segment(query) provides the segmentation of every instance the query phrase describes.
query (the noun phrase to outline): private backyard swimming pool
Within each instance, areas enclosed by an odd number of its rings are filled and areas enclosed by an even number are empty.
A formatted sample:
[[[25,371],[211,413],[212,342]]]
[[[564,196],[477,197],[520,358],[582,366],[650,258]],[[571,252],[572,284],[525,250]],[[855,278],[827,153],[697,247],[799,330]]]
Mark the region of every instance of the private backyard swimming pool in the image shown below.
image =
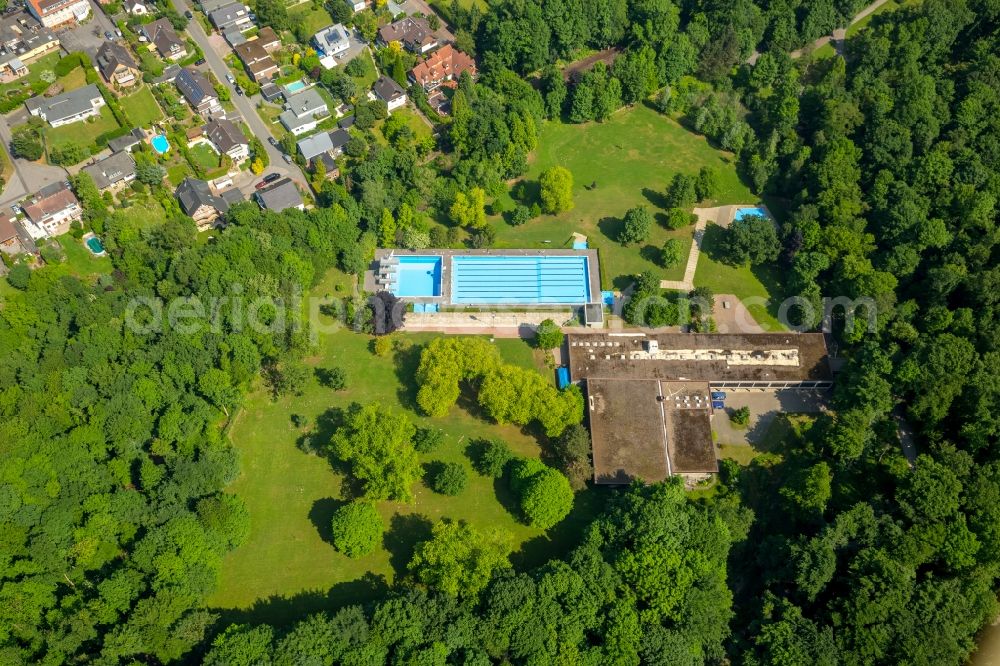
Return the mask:
[[[305,88],[306,88],[306,83],[300,79],[296,81],[289,83],[284,86],[287,91],[292,93],[297,92]]]
[[[597,277],[597,257],[595,251],[545,250],[475,251],[427,250],[419,253],[394,250],[380,250],[376,257],[376,267],[366,275],[366,290],[387,289],[398,297],[422,304],[471,306],[514,305],[532,306],[557,305],[573,306],[587,304],[600,293]]]
[[[167,137],[163,134],[155,135],[151,140],[151,145],[155,152],[162,155],[169,151],[170,146]]]

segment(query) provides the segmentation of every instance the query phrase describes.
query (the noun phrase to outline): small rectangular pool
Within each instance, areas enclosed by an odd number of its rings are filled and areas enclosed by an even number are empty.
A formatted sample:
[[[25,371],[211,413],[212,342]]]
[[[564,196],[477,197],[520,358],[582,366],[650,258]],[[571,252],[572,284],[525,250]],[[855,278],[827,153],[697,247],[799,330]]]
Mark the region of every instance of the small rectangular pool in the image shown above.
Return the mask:
[[[306,87],[306,83],[300,79],[285,85],[285,89],[289,92],[293,93],[301,90]]]
[[[502,255],[456,255],[451,258],[451,302],[457,304],[581,305],[590,301],[590,280],[587,256],[549,255],[524,256]]]
[[[734,219],[738,221],[751,216],[756,216],[763,217],[767,219],[771,219],[768,213],[763,207],[747,207],[737,209],[735,213]]]
[[[442,257],[438,256],[403,256],[398,258],[398,266],[395,277],[391,284],[391,290],[394,295],[401,297],[435,297],[441,295]]]

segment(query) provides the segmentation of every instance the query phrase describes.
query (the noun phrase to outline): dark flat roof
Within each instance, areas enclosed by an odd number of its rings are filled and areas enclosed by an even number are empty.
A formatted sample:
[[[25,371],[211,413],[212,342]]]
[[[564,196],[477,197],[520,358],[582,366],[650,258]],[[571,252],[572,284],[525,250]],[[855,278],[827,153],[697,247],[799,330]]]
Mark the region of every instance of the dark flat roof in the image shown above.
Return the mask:
[[[616,333],[575,333],[568,335],[569,363],[573,381],[598,377],[704,381],[819,381],[832,379],[823,333],[708,334],[620,332]],[[658,353],[650,354],[648,341],[656,341]]]
[[[644,379],[593,378],[586,381],[587,409],[591,435],[595,483],[601,484],[626,484],[637,478],[650,483],[664,480],[672,474],[717,472],[717,460],[711,436],[709,388],[707,382],[672,382]]]

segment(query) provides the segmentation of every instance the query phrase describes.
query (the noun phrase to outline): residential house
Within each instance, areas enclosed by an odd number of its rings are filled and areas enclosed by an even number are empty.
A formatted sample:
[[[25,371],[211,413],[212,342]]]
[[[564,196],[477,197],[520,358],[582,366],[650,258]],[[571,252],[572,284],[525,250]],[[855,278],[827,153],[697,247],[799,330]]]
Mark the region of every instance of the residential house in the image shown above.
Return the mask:
[[[214,88],[204,76],[196,70],[188,68],[183,68],[175,79],[176,86],[195,111],[205,117],[222,113],[222,109]]]
[[[331,69],[337,65],[338,57],[348,51],[350,47],[350,36],[348,30],[341,24],[336,24],[323,29],[315,34],[312,39],[312,43],[316,48],[322,65],[327,69]]]
[[[265,26],[258,31],[257,40],[260,44],[268,53],[272,53],[280,49],[282,45],[280,37],[276,33],[270,26]]]
[[[378,32],[379,41],[386,46],[393,42],[398,42],[405,48],[413,53],[420,54],[426,53],[438,45],[438,40],[425,17],[406,17],[382,27]]]
[[[144,0],[125,0],[123,6],[126,12],[135,16],[142,16],[150,14],[150,10]]]
[[[107,82],[122,88],[133,86],[141,80],[141,73],[135,61],[121,42],[105,41],[97,52],[96,57],[97,68]]]
[[[134,180],[136,176],[136,165],[131,153],[127,151],[113,153],[113,154],[91,165],[84,167],[83,171],[90,175],[99,191],[103,192],[107,190],[116,191],[123,188]]]
[[[203,12],[207,15],[219,8],[234,1],[232,0],[200,0],[198,4]]]
[[[203,133],[205,137],[219,154],[226,154],[237,164],[249,158],[249,142],[239,127],[231,121],[226,119],[211,120],[204,126]]]
[[[208,13],[208,17],[211,23],[221,32],[233,28],[243,31],[248,30],[254,26],[249,15],[250,11],[247,6],[240,2],[230,2]]]
[[[26,101],[25,105],[30,114],[41,118],[54,127],[81,121],[100,114],[100,108],[105,106],[105,101],[97,85],[92,84],[50,98],[34,97]]]
[[[9,213],[2,213],[0,216],[0,251],[9,254],[18,254],[24,251],[14,224],[14,219]]]
[[[282,178],[262,189],[256,191],[254,196],[261,208],[278,212],[292,208],[304,210],[305,206],[298,190],[293,181],[288,178]]]
[[[192,178],[187,178],[176,188],[175,195],[183,212],[194,220],[199,231],[203,231],[211,227],[220,217],[228,211],[230,202],[226,197],[214,194],[206,181]]]
[[[256,39],[234,47],[234,51],[240,59],[248,73],[256,82],[260,83],[273,77],[279,70],[278,66],[261,44]]]
[[[432,90],[446,82],[457,80],[463,72],[468,71],[472,77],[476,77],[476,66],[474,60],[466,54],[456,49],[450,43],[446,45],[429,55],[426,60],[416,65],[410,72],[410,80],[421,85],[427,91]]]
[[[268,82],[260,86],[260,93],[263,99],[268,102],[276,102],[282,95],[282,88],[272,82]]]
[[[350,134],[345,129],[338,129],[330,132],[320,132],[298,141],[297,146],[299,152],[307,162],[321,155],[328,154],[334,158],[340,156],[350,138]]]
[[[26,204],[22,205],[22,210],[30,222],[50,236],[68,232],[70,224],[74,221],[81,219],[83,210],[67,182],[60,182],[44,187],[32,196]]]
[[[296,135],[313,130],[321,120],[329,115],[329,110],[325,102],[315,88],[309,88],[292,95],[286,95],[285,110],[279,116],[279,120],[286,129]]]
[[[69,23],[79,23],[91,15],[90,3],[86,0],[27,0],[27,11],[38,20],[45,28],[51,28]]]
[[[393,79],[384,75],[378,78],[372,88],[376,98],[386,103],[389,113],[405,105],[407,101],[406,91]]]
[[[146,37],[149,42],[153,44],[161,57],[167,59],[177,61],[187,56],[187,48],[185,42],[180,38],[167,18],[161,18],[140,27],[142,35]]]
[[[108,141],[108,149],[114,152],[129,151],[138,144],[146,140],[146,134],[141,128],[136,128],[124,136],[115,138]]]
[[[374,0],[345,0],[348,6],[355,12],[361,11],[367,8],[372,8],[374,4]]]
[[[28,73],[27,63],[44,54],[59,48],[60,40],[53,31],[41,25],[39,21],[26,11],[14,11],[0,15],[0,83],[10,82]]]
[[[226,28],[222,33],[223,37],[230,47],[234,48],[249,41],[242,31],[235,27]]]
[[[164,69],[162,75],[153,79],[153,83],[157,85],[174,82],[176,78],[181,72],[181,68],[178,64],[174,63],[166,66]]]

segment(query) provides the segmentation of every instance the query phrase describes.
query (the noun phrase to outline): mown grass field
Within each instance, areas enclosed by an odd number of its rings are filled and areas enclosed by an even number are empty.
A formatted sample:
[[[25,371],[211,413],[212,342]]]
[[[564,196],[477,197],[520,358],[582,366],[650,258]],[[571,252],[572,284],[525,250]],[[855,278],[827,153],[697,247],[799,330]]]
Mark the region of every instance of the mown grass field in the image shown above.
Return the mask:
[[[693,227],[670,232],[659,222],[645,244],[623,247],[617,240],[624,215],[629,208],[646,205],[660,222],[664,213],[663,194],[673,175],[679,172],[694,174],[704,165],[714,167],[719,175],[719,190],[714,200],[701,205],[752,203],[758,200],[738,178],[733,155],[713,148],[705,138],[688,131],[675,121],[645,106],[640,105],[617,113],[606,122],[577,125],[547,122],[539,130],[539,148],[533,156],[525,182],[536,189],[540,173],[551,166],[560,165],[569,169],[574,177],[574,209],[555,216],[543,216],[517,228],[497,218],[498,244],[503,247],[564,247],[574,231],[587,235],[590,247],[600,251],[603,288],[623,288],[629,284],[633,275],[648,270],[666,279],[681,279],[684,264],[666,271],[656,262],[657,252],[669,236],[684,240],[686,254],[692,239]]]
[[[119,98],[121,105],[129,119],[137,127],[147,127],[163,118],[163,114],[148,87],[144,86],[137,91]]]
[[[515,562],[538,563],[578,536],[580,526],[594,515],[605,493],[591,490],[579,495],[574,513],[548,535],[517,522],[505,484],[475,474],[465,451],[471,440],[483,437],[504,439],[518,455],[538,457],[540,450],[536,438],[516,427],[490,424],[467,409],[456,407],[446,419],[428,419],[417,415],[414,404],[416,388],[413,379],[421,348],[434,334],[399,335],[400,348],[390,357],[376,357],[370,350],[370,337],[345,330],[322,336],[320,353],[307,362],[317,368],[343,367],[347,375],[347,390],[335,392],[311,380],[303,396],[283,398],[274,403],[263,390],[250,395],[230,435],[241,456],[242,475],[228,490],[245,498],[252,520],[250,541],[226,557],[218,590],[207,602],[235,617],[278,621],[331,604],[358,603],[379,594],[383,584],[404,573],[415,543],[425,538],[431,522],[443,517],[465,520],[482,529],[498,527],[508,531],[521,549],[514,557]],[[338,553],[329,542],[329,521],[340,500],[342,478],[325,457],[304,453],[296,443],[310,430],[317,440],[327,441],[331,433],[322,416],[332,408],[343,408],[354,402],[378,402],[419,424],[442,428],[447,440],[437,451],[421,456],[422,463],[437,461],[460,462],[468,468],[469,486],[457,498],[435,494],[421,482],[414,484],[414,503],[379,502],[387,528],[383,547],[369,556],[354,560]],[[522,340],[496,340],[504,359],[525,367],[542,367],[537,353]],[[346,279],[337,273],[314,293],[340,295],[350,293]],[[292,414],[308,417],[306,430],[294,427]]]
[[[102,106],[98,117],[53,128],[47,128],[44,133],[49,150],[74,143],[89,147],[94,144],[98,136],[107,132],[114,130],[119,127],[111,111],[107,106]]]

